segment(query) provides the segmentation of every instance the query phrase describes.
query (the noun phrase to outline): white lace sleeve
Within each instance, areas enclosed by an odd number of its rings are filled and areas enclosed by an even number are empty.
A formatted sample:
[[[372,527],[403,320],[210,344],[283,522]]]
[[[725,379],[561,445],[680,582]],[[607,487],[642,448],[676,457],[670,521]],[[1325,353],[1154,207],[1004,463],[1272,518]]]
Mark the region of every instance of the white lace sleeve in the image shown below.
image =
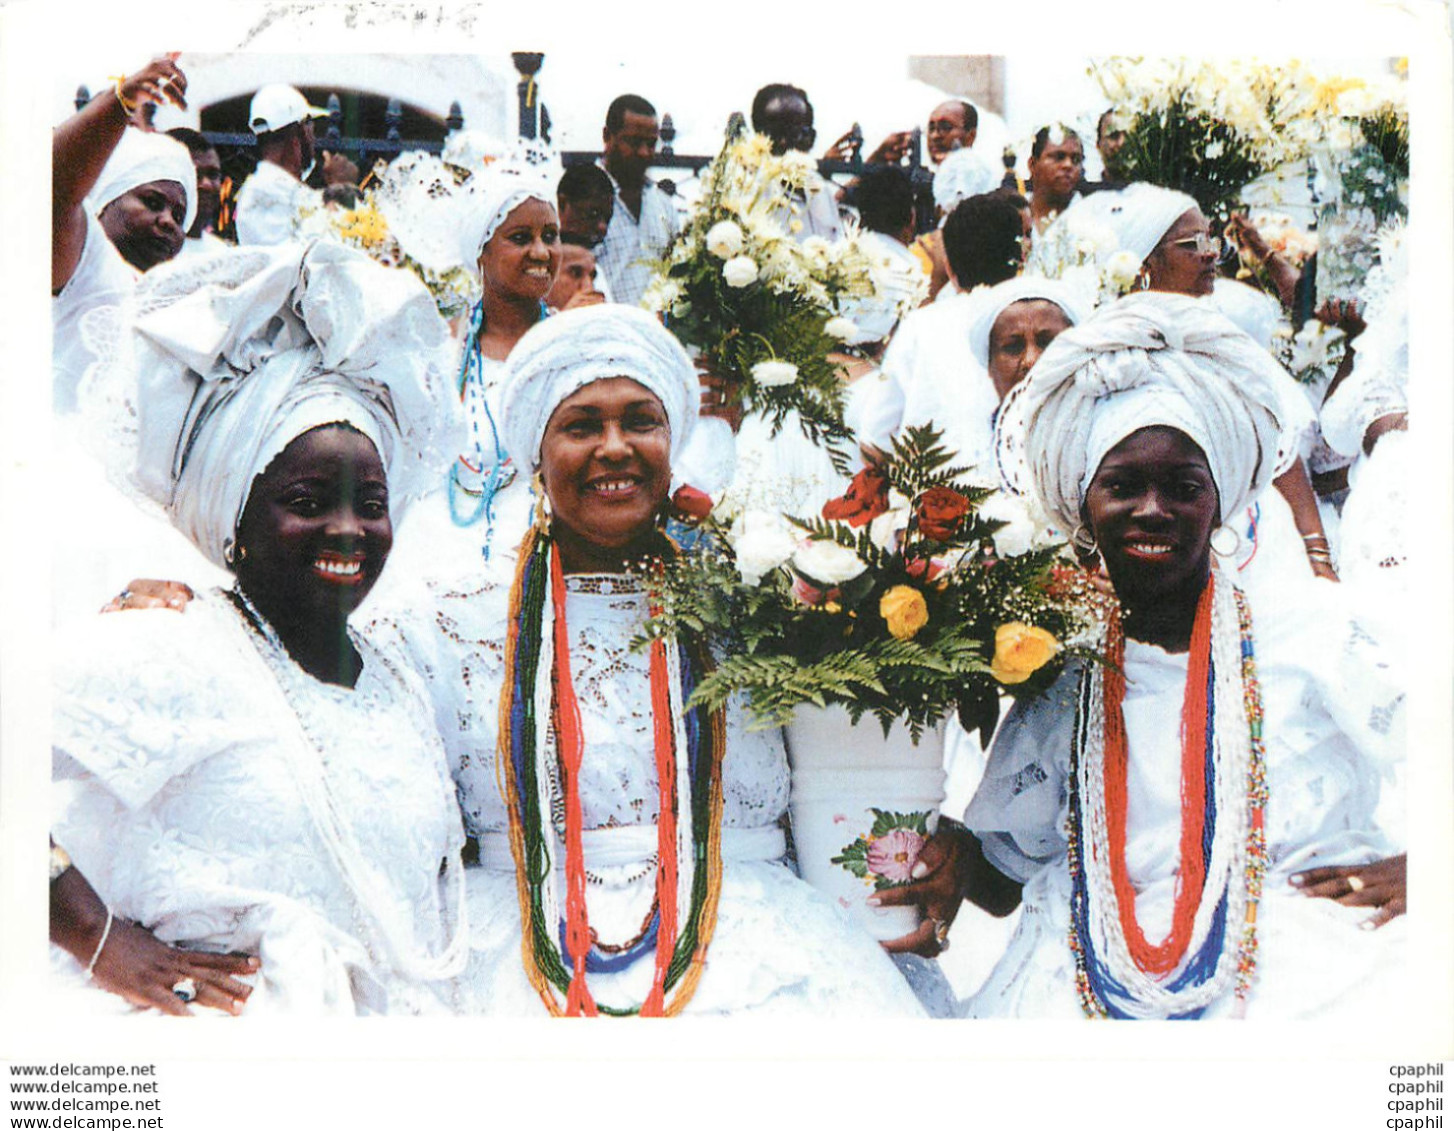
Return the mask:
[[[1066,788],[1076,696],[1081,666],[1070,663],[1057,681],[1041,695],[1015,704],[995,735],[981,783],[966,812],[963,823],[980,838],[988,861],[1003,874],[1024,884],[1041,868],[1055,860],[1065,850]]]

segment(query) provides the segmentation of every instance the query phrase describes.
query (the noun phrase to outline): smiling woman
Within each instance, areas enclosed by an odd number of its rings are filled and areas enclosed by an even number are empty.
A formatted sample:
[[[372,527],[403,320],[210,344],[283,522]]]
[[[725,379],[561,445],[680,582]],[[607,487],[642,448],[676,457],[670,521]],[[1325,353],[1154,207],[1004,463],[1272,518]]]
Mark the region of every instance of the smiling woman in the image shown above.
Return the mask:
[[[971,1016],[1169,1018],[1230,1016],[1373,1018],[1403,977],[1400,927],[1368,932],[1402,912],[1402,891],[1390,893],[1379,878],[1403,868],[1374,819],[1380,769],[1402,758],[1402,694],[1391,671],[1335,603],[1336,588],[1256,609],[1213,560],[1213,529],[1265,487],[1280,464],[1279,371],[1264,349],[1191,297],[1151,294],[1128,296],[1058,336],[1003,408],[998,428],[1002,460],[1083,550],[1099,552],[1117,596],[1100,641],[1104,661],[1071,666],[1047,694],[1016,706],[996,736],[984,779],[965,816],[966,831],[939,844],[947,862],[902,898],[926,900],[960,893],[1001,915],[1014,904],[1005,887],[1019,884],[1025,911],[1003,958],[966,1009]]]
[[[52,836],[73,861],[52,883],[52,938],[71,984],[83,974],[131,1004],[184,1014],[189,1002],[237,1013],[333,1014],[442,1012],[451,1008],[466,955],[458,808],[422,689],[387,642],[350,631],[348,618],[377,581],[392,546],[392,516],[439,475],[457,446],[443,332],[427,292],[407,273],[389,271],[342,246],[236,252],[140,292],[133,349],[115,360],[118,381],[134,370],[141,442],[132,471],[138,492],[152,496],[205,555],[236,574],[232,589],[202,594],[183,615],[163,610],[102,617],[59,647],[53,769],[63,800]],[[105,999],[88,991],[77,1000],[93,1006]]]
[[[467,869],[473,952],[468,1010],[499,1016],[764,1012],[820,1017],[923,1014],[909,986],[877,944],[784,864],[788,770],[780,732],[747,731],[741,712],[683,707],[713,661],[699,638],[633,648],[650,615],[652,565],[675,551],[662,531],[674,457],[689,436],[701,392],[693,367],[676,339],[645,311],[607,305],[560,313],[527,333],[511,355],[502,389],[502,439],[516,467],[539,475],[540,510],[507,578],[478,568],[434,584],[432,599],[393,613],[433,672],[437,719],[449,750],[468,831],[478,842],[479,867]]]

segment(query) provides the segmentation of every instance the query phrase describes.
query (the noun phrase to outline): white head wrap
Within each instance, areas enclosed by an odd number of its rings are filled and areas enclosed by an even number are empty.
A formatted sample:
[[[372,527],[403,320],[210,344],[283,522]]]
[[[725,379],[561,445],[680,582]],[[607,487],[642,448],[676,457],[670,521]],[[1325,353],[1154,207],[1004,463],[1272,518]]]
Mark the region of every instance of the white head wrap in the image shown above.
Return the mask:
[[[515,465],[534,471],[540,466],[540,448],[549,419],[559,405],[578,390],[598,380],[625,376],[645,387],[660,400],[668,418],[672,458],[682,450],[697,416],[701,388],[690,359],[677,339],[647,312],[617,304],[603,304],[561,313],[536,324],[512,349],[502,383],[503,443]]]
[[[181,185],[186,201],[186,214],[182,229],[189,230],[195,218],[197,199],[195,166],[187,146],[166,135],[127,127],[88,198],[97,215],[116,199],[142,185],[159,181],[174,181]]]
[[[557,187],[562,170],[555,156],[539,146],[520,148],[506,160],[493,162],[472,177],[469,183],[465,215],[459,230],[461,241],[461,261],[473,267],[485,245],[513,210],[527,200],[538,200],[548,204],[554,209],[557,205]]]
[[[1005,170],[973,148],[960,148],[949,153],[934,173],[932,190],[936,205],[946,214],[962,201],[994,190],[1001,184]]]
[[[442,272],[462,266],[475,273],[483,247],[510,213],[526,200],[538,200],[556,208],[556,188],[562,171],[555,155],[538,142],[520,142],[507,159],[469,152],[463,142],[440,157],[420,151],[405,152],[393,161],[383,175],[374,194],[378,206],[403,251],[428,268]]]
[[[373,441],[388,476],[393,514],[436,484],[460,449],[461,429],[447,334],[429,294],[411,273],[379,266],[362,253],[332,242],[227,252],[205,263],[207,270],[149,272],[138,291],[132,344],[139,432],[134,479],[139,490],[165,507],[174,523],[215,563],[225,565],[224,550],[234,534],[254,480],[295,437],[327,423],[350,423]]]
[[[1142,428],[1164,424],[1184,432],[1202,448],[1219,492],[1222,519],[1242,508],[1295,460],[1297,449],[1283,445],[1279,384],[1287,379],[1271,356],[1238,328],[1197,298],[1147,291],[1118,300],[1054,339],[1030,374],[1007,398],[997,421],[996,440],[1001,470],[1017,490],[1033,492],[1063,532],[1077,528],[1086,488],[1104,456],[1123,439]]]
[[[1190,210],[1199,208],[1198,202],[1188,194],[1144,183],[1134,183],[1121,190],[1093,194],[1092,199],[1098,201],[1097,218],[1110,225],[1116,235],[1120,249],[1132,251],[1140,260],[1144,261],[1179,218]]]
[[[971,324],[969,337],[971,350],[979,364],[987,369],[989,362],[989,342],[994,324],[1006,309],[1017,302],[1039,300],[1051,301],[1062,310],[1072,326],[1084,320],[1085,312],[1074,288],[1060,280],[1031,276],[1019,276],[976,293],[976,315]]]

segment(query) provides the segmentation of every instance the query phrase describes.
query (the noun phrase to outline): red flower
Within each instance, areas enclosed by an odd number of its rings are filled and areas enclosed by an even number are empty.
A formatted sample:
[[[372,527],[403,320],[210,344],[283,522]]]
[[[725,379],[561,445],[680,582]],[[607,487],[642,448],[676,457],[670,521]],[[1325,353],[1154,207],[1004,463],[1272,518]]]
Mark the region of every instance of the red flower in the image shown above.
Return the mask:
[[[672,504],[681,520],[691,523],[699,522],[708,517],[713,507],[713,502],[709,495],[691,486],[684,485],[675,492],[672,498]]]
[[[920,533],[926,538],[938,542],[947,542],[955,536],[970,508],[970,502],[965,496],[947,487],[930,487],[918,497],[915,503],[915,512]]]
[[[846,520],[851,527],[862,527],[888,510],[888,481],[880,472],[871,467],[867,467],[855,476],[843,496],[828,501],[822,508],[822,517],[828,520]]]

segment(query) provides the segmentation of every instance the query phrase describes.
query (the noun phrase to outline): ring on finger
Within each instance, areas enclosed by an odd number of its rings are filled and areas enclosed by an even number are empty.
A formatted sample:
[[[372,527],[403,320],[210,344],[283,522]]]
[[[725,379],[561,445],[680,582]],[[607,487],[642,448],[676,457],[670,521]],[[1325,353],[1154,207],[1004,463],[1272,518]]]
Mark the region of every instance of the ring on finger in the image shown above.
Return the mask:
[[[1359,876],[1353,874],[1346,878],[1351,892],[1355,894],[1362,892],[1366,886],[1366,882]]]
[[[197,985],[194,979],[190,977],[183,977],[173,984],[171,988],[173,994],[183,1002],[188,1003],[192,1002],[197,997]]]

